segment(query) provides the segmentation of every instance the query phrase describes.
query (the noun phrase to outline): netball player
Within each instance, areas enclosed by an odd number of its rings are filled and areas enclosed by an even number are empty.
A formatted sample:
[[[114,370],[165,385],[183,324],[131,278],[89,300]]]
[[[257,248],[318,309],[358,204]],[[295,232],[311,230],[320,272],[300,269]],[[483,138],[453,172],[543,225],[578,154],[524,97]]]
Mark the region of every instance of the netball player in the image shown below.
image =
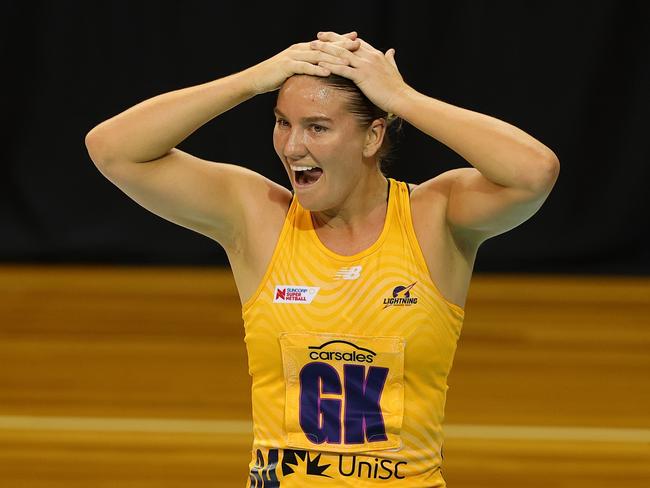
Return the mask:
[[[85,137],[88,150],[99,171],[138,203],[161,217],[215,239],[227,252],[241,301],[252,386],[254,436],[248,487],[442,487],[442,428],[447,382],[463,321],[465,301],[479,244],[526,221],[542,206],[559,174],[559,161],[551,150],[525,132],[502,121],[427,97],[405,82],[397,69],[394,48],[382,53],[354,33],[325,32],[309,43],[298,43],[259,64],[225,78],[153,97],[98,125]],[[278,89],[273,136],[275,151],[288,175],[292,191],[243,166],[202,160],[174,147],[208,121],[254,96]],[[448,171],[415,185],[385,177],[380,166],[390,147],[388,126],[401,118],[456,151],[473,166]],[[435,160],[403,161],[423,172],[436,172]],[[252,144],[265,136],[242,129],[242,139]]]

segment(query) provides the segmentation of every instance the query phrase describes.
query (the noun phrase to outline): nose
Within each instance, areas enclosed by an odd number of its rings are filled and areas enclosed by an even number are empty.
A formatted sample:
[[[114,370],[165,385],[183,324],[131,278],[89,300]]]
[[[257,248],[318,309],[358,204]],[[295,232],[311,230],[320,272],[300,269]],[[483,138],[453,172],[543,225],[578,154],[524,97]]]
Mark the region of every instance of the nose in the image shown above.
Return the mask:
[[[285,157],[288,159],[299,160],[303,158],[307,153],[303,137],[303,131],[299,128],[292,128],[290,131],[285,143],[284,150]]]

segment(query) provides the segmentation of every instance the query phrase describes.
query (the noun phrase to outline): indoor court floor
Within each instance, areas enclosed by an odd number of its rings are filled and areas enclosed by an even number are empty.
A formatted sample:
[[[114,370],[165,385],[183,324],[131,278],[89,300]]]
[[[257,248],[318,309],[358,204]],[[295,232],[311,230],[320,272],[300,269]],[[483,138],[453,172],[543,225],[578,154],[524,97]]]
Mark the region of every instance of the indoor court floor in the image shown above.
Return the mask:
[[[240,304],[230,269],[177,267],[0,266],[0,488],[170,488],[245,487],[251,446],[250,381],[247,370]],[[443,474],[450,488],[650,488],[650,280],[645,278],[475,275],[470,289],[464,324],[448,385]]]

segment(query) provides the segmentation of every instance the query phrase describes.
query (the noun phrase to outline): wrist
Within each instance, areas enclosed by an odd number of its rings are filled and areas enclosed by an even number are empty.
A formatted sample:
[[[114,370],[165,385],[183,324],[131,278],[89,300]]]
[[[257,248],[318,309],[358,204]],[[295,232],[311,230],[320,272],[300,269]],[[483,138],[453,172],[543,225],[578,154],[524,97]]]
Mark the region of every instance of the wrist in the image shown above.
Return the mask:
[[[242,89],[247,97],[251,98],[264,92],[264,90],[257,83],[259,77],[256,72],[255,66],[246,69],[236,74],[241,84]]]
[[[409,85],[405,83],[396,90],[396,94],[391,102],[388,112],[393,114],[399,118],[406,119],[410,108],[419,94],[416,90],[409,86]]]

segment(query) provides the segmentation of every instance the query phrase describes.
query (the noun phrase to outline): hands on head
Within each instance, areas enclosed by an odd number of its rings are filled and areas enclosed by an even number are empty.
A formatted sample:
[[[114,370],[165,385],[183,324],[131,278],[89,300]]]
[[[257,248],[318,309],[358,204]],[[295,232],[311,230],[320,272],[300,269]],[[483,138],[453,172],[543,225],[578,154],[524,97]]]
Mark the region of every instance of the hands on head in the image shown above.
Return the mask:
[[[388,113],[396,113],[395,106],[399,97],[406,91],[408,87],[400,74],[395,61],[395,49],[391,48],[384,53],[378,50],[361,38],[354,37],[355,47],[351,48],[350,44],[345,43],[346,38],[349,34],[342,35],[332,32],[319,32],[315,41],[310,42],[310,48],[332,56],[337,59],[333,63],[330,58],[318,61],[318,66],[325,68],[331,73],[351,79],[372,103]]]
[[[287,78],[295,74],[304,74],[316,76],[329,76],[332,70],[318,64],[322,62],[330,65],[347,64],[348,61],[338,56],[322,51],[312,49],[309,42],[295,44],[274,56],[253,67],[253,89],[256,94],[277,90]],[[341,35],[336,34],[336,38],[329,41],[331,45],[348,52],[352,52],[360,48],[360,44],[356,31]]]
[[[395,105],[398,99],[408,88],[399,72],[394,58],[396,49],[391,48],[384,54],[359,37],[353,31],[345,34],[340,34],[333,32],[319,32],[315,41],[295,44],[273,57],[254,67],[258,70],[254,78],[255,92],[262,93],[278,89],[287,78],[295,74],[304,74],[316,76],[329,76],[331,73],[351,79],[372,102],[386,112],[396,113]]]

